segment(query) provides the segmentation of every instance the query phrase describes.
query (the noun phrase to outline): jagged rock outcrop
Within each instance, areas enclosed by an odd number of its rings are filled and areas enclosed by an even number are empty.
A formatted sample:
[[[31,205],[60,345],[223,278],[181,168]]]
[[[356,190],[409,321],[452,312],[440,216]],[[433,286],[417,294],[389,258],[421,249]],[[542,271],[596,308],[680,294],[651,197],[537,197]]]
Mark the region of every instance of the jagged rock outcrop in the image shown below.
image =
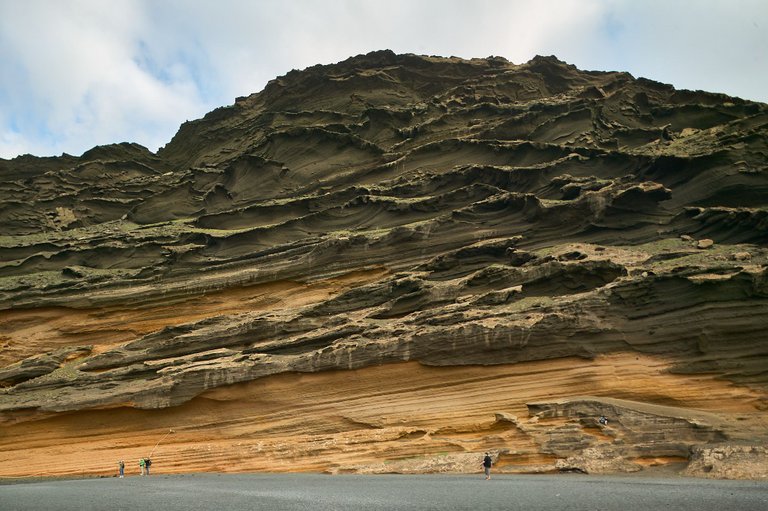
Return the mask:
[[[21,462],[0,468],[0,475],[111,471],[114,457],[139,458],[171,427],[155,466],[167,470],[308,470],[376,472],[476,471],[475,453],[492,451],[500,471],[633,471],[666,465],[722,477],[751,477],[745,469],[716,470],[708,451],[733,444],[746,452],[768,439],[768,346],[764,340],[768,307],[768,166],[768,106],[719,94],[682,90],[619,72],[586,72],[548,56],[518,66],[498,57],[468,60],[395,54],[383,51],[289,73],[270,82],[264,90],[181,126],[173,140],[155,154],[134,143],[97,147],[79,157],[23,158],[0,162],[0,376],[0,444]],[[66,464],[74,449],[91,454],[75,469]],[[600,414],[610,417],[607,427],[594,422]]]
[[[768,477],[768,450],[765,446],[755,445],[749,445],[714,444],[716,445],[696,446],[692,447],[691,460],[684,472],[687,476],[735,479],[752,479],[763,480]]]

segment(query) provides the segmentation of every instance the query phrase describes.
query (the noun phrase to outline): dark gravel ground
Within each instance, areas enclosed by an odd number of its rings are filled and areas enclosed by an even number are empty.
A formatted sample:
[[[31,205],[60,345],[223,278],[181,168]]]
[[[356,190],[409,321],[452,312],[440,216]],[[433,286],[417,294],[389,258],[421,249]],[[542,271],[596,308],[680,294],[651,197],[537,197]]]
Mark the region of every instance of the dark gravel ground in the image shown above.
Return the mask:
[[[155,511],[250,510],[286,511],[291,510],[526,510],[609,510],[632,511],[678,510],[705,511],[768,511],[768,482],[590,476],[578,475],[500,475],[487,482],[482,476],[431,475],[380,475],[376,476],[300,474],[283,475],[245,474],[230,475],[208,474],[185,475],[69,480],[53,480],[0,485],[0,511],[55,510],[87,511],[91,510],[134,511],[138,509]]]

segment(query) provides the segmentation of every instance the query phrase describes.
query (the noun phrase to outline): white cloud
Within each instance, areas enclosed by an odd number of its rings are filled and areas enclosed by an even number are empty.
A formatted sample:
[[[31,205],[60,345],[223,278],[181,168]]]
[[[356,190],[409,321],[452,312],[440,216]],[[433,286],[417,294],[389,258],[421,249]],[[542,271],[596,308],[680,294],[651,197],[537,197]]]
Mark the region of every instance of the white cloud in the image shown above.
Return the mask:
[[[147,12],[134,2],[80,2],[48,2],[32,1],[1,4],[0,39],[3,62],[9,62],[15,73],[4,74],[0,84],[6,92],[3,96],[3,135],[0,139],[0,155],[7,157],[22,152],[45,154],[64,152],[80,153],[95,145],[140,138],[139,142],[155,146],[167,140],[173,132],[168,126],[179,123],[179,115],[198,112],[198,91],[190,80],[164,81],[139,66],[136,59],[140,52],[139,40],[147,24]],[[7,126],[16,126],[12,133]]]
[[[199,117],[217,106],[228,104],[237,96],[259,91],[268,80],[295,68],[339,61],[352,55],[387,48],[393,51],[468,57],[501,55],[519,64],[538,54],[552,54],[586,69],[622,70],[686,88],[701,88],[768,101],[768,3],[758,0],[711,1],[549,0],[419,0],[323,0],[216,0],[91,0],[27,1],[0,0],[0,59],[5,66],[0,78],[0,158],[27,152],[37,154],[80,153],[97,144],[134,140],[154,150],[168,142],[182,121]]]
[[[734,0],[726,2],[709,0],[695,1],[647,0],[640,2],[613,0],[600,3],[601,15],[594,31],[584,33],[578,42],[564,40],[554,41],[554,46],[562,49],[559,55],[582,68],[629,71],[636,76],[642,76],[674,85],[678,88],[702,89],[714,92],[722,92],[747,99],[768,101],[768,3],[763,0]]]

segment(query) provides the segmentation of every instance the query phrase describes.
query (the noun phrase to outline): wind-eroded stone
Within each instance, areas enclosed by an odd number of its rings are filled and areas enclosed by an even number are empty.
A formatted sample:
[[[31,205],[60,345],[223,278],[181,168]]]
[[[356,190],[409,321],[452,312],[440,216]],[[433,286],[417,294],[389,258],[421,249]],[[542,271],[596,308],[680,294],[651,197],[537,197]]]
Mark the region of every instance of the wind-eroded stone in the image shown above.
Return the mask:
[[[768,437],[763,414],[768,402],[768,346],[764,341],[768,308],[766,171],[768,109],[765,105],[711,93],[685,91],[618,72],[585,72],[548,56],[517,65],[500,58],[466,60],[404,55],[383,51],[289,73],[270,82],[265,89],[182,126],[171,142],[155,154],[136,144],[114,144],[74,157],[0,159],[0,321],[0,448],[22,461],[0,467],[3,476],[73,473],[66,461],[76,451],[93,459],[76,469],[106,474],[102,459],[147,455],[157,437],[175,429],[158,461],[168,471],[306,470],[376,472],[477,471],[476,453],[492,451],[498,470],[613,472],[689,465],[689,473],[742,478],[759,458],[733,447],[726,470],[708,460],[727,446],[755,445]],[[607,426],[595,422],[598,415],[611,415]]]

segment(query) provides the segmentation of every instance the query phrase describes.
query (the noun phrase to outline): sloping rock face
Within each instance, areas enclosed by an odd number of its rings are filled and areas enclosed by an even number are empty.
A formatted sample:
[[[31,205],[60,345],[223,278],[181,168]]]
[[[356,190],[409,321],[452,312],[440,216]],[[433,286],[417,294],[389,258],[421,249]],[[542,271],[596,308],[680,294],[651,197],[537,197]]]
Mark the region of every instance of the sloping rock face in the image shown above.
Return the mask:
[[[685,91],[623,73],[582,71],[549,56],[517,66],[499,57],[468,60],[402,55],[383,51],[289,73],[270,82],[264,90],[186,124],[157,155],[134,143],[97,147],[80,157],[0,159],[0,448],[13,462],[0,465],[0,476],[112,474],[118,461],[153,455],[155,471],[479,472],[483,452],[491,452],[501,472],[631,472],[667,466],[697,476],[760,478],[768,432],[768,345],[764,337],[768,321],[768,106],[712,93]]]

